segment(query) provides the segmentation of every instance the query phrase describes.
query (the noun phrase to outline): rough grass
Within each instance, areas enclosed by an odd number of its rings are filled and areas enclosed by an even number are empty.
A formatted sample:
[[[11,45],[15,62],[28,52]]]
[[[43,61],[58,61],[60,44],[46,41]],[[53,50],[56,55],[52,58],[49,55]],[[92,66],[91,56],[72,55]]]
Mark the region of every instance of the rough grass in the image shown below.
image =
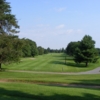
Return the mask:
[[[90,63],[88,67],[87,66],[86,68],[84,63],[80,64],[77,64],[72,60],[73,59],[67,56],[66,64],[65,61],[65,54],[59,53],[61,54],[53,53],[51,54],[45,54],[47,55],[38,56],[32,59],[33,58],[22,58],[20,63],[15,64],[15,63],[8,65],[3,65],[4,70],[5,69],[14,70],[26,70],[41,71],[56,72],[77,72],[90,70],[95,68],[99,66],[100,66],[100,61],[99,63],[100,59],[96,64],[92,64]]]

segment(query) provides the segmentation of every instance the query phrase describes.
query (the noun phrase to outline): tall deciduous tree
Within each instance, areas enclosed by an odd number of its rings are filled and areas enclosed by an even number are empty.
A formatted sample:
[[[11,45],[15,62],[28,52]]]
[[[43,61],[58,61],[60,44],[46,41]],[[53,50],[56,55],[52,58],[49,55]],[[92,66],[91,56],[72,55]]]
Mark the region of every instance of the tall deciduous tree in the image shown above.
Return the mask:
[[[85,66],[88,66],[88,63],[91,62],[96,62],[98,58],[98,56],[97,52],[95,48],[95,42],[96,41],[92,40],[92,37],[88,35],[85,35],[81,41],[79,46],[80,47],[76,48],[75,53],[75,62],[79,63],[83,62],[87,65]]]
[[[80,41],[76,42],[70,42],[67,46],[65,50],[65,53],[71,56],[74,56],[75,52],[75,49],[79,46],[80,42]]]
[[[9,63],[13,61],[19,61],[21,47],[22,45],[21,41],[19,40],[17,36],[16,36],[13,34],[18,32],[16,29],[20,28],[19,27],[17,20],[13,14],[11,14],[11,8],[8,2],[5,1],[7,0],[0,0],[0,70],[1,68],[1,64],[4,63]]]

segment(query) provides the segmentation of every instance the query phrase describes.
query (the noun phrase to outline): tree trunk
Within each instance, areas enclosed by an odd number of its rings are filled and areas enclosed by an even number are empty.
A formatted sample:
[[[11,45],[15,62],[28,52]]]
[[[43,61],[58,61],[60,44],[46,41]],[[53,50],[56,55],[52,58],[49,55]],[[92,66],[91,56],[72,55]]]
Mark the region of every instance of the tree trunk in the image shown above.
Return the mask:
[[[1,62],[0,64],[0,71],[1,69]]]
[[[86,68],[88,66],[88,62],[86,62]]]
[[[66,55],[65,57],[65,65],[66,63]]]

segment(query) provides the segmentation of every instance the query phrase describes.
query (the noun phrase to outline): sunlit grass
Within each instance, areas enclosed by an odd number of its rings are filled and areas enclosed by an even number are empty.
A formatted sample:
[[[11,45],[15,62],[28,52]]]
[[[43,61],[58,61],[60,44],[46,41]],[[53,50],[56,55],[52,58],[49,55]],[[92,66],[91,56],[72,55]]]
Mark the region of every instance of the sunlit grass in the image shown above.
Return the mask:
[[[59,83],[74,84],[81,84],[100,85],[100,74],[94,75],[66,75],[52,74],[39,74],[33,73],[35,74],[31,73],[19,72],[0,72],[0,80],[10,80],[17,81],[21,82],[19,81],[26,82],[34,82],[32,83],[36,82],[40,82],[53,83]]]
[[[95,68],[99,66],[100,64],[100,58],[98,62],[94,64],[90,63],[89,64],[88,68],[87,66],[86,68],[84,63],[80,64],[77,64],[69,57],[66,58],[67,59],[65,64],[65,60],[65,54],[59,53],[61,54],[53,53],[52,54],[48,54],[40,56],[38,56],[34,58],[30,57],[32,58],[22,58],[20,62],[20,63],[15,64],[15,63],[8,65],[3,65],[3,68],[15,70],[25,70],[38,71],[42,71],[57,72],[77,72],[90,70]]]

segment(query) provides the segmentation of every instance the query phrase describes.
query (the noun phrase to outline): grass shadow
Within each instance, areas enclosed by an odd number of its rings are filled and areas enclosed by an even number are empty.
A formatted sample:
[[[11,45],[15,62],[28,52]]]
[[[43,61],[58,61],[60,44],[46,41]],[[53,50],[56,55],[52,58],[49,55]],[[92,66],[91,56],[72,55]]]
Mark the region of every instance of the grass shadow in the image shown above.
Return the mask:
[[[80,84],[93,85],[100,86],[100,79],[91,80],[93,79],[89,80],[80,80],[79,84]]]
[[[80,94],[80,96],[78,95],[68,95],[67,93],[63,94],[54,93],[51,95],[46,95],[41,92],[36,95],[34,94],[30,94],[19,91],[11,90],[7,90],[3,88],[0,88],[0,100],[100,100],[100,96],[89,93],[83,93],[82,97]]]
[[[56,64],[66,65],[67,64],[61,61],[52,61],[49,63],[57,65]]]
[[[64,61],[59,61],[55,60],[57,61],[52,61],[49,63],[53,64],[57,65],[55,64],[66,65],[68,67],[69,66],[82,68],[85,68],[85,64],[82,63],[78,64],[74,63],[76,62],[69,62],[71,61],[67,62],[69,61],[63,62]]]
[[[76,67],[85,68],[86,67],[85,64],[82,63],[78,64],[74,62],[66,62],[66,65],[69,66]]]
[[[49,83],[45,84],[39,84],[37,85],[50,86],[55,87],[68,88],[81,88],[79,89],[83,88],[81,89],[85,88],[83,89],[96,90],[100,90],[100,85],[98,85],[92,84],[94,85],[90,84],[86,84],[76,83],[67,84],[63,84],[55,83],[57,84],[53,83]]]
[[[0,72],[3,72],[7,70],[7,68],[1,68]]]
[[[58,60],[52,61],[49,63],[55,64],[66,65],[67,66],[78,67],[83,68],[84,67],[85,69],[85,64],[84,63],[80,63],[78,64],[74,62],[74,58],[70,56],[67,55],[66,57],[66,54],[62,54],[60,55],[55,55],[52,57],[57,57]],[[65,60],[66,58],[66,62]],[[61,61],[60,62],[60,60],[61,60]]]

